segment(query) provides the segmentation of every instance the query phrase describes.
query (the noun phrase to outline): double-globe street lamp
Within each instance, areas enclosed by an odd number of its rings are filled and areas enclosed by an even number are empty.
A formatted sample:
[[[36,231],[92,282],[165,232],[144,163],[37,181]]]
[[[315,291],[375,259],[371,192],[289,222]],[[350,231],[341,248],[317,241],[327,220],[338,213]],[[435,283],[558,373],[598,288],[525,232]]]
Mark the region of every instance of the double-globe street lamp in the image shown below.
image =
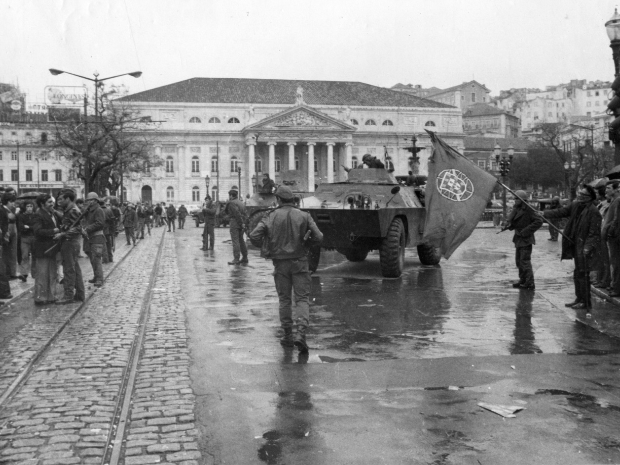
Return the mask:
[[[118,77],[125,76],[127,75],[136,78],[140,77],[143,73],[139,71],[121,74],[100,79],[98,78],[99,74],[96,70],[93,74],[95,79],[84,76],[61,70],[52,68],[48,69],[52,75],[69,74],[95,83],[95,121],[99,121],[98,98],[98,90],[101,82]],[[90,168],[89,154],[88,152],[89,148],[87,143],[85,143],[85,148],[84,153],[85,161],[84,178],[85,184],[84,188],[86,193],[88,193],[90,188],[89,184]],[[87,98],[85,95],[84,100],[84,124],[88,124],[87,111]]]
[[[512,145],[509,146],[507,150],[508,158],[506,155],[502,155],[501,148],[496,142],[493,153],[496,161],[499,173],[501,177],[502,183],[505,184],[505,179],[510,171],[512,162],[514,155],[514,149]],[[507,215],[507,209],[506,190],[504,187],[502,190],[502,209],[503,219],[505,222]]]
[[[570,162],[570,164],[567,160],[564,164],[564,169],[566,174],[567,182],[567,188],[568,190],[567,197],[572,198],[572,183],[571,179],[573,174],[575,171],[576,167],[576,163],[573,161]]]

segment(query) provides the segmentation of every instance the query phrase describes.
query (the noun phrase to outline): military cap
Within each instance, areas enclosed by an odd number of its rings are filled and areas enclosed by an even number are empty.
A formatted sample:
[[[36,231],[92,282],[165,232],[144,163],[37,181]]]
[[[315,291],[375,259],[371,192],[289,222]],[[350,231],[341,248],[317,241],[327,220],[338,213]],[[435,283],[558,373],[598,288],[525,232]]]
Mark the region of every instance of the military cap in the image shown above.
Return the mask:
[[[286,186],[279,186],[276,191],[275,195],[280,198],[284,200],[292,200],[294,197],[293,193],[290,187]]]
[[[86,200],[99,200],[99,197],[97,193],[95,192],[89,192],[86,197]]]
[[[520,198],[521,200],[526,201],[528,200],[528,197],[526,192],[522,190],[519,190],[514,193],[516,197]]]
[[[239,191],[235,190],[232,189],[228,191],[228,194],[233,196],[236,197],[238,196],[238,192]]]
[[[372,159],[372,155],[370,154],[366,154],[364,155],[363,155],[362,159],[363,161]]]

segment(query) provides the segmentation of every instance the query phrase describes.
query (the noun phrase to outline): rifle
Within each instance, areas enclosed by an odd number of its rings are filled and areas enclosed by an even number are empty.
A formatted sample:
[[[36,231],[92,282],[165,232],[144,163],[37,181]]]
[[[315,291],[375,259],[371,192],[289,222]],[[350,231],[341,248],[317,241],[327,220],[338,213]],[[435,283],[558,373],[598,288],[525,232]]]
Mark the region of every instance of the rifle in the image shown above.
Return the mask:
[[[81,222],[81,221],[87,212],[87,208],[84,209],[84,210],[74,222],[67,228],[60,228],[61,232],[65,232],[71,229]],[[63,239],[63,238],[59,239],[58,239],[56,243],[51,247],[44,252],[46,254],[52,251],[58,244],[62,243]]]

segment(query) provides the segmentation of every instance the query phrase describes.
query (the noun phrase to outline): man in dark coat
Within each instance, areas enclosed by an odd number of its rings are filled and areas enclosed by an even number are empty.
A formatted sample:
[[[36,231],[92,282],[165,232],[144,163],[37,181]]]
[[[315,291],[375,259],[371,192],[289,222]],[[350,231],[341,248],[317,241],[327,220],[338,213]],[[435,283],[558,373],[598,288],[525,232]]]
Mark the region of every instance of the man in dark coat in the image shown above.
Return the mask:
[[[575,269],[573,275],[574,277],[576,300],[565,305],[576,309],[591,309],[589,282],[590,261],[598,248],[601,236],[601,216],[594,203],[596,196],[596,192],[591,186],[583,185],[579,192],[576,200],[569,205],[555,210],[550,210],[543,212],[544,218],[561,218],[568,217],[569,219],[564,229],[564,237],[562,241],[562,250],[561,259],[574,259]]]
[[[187,208],[183,205],[182,204],[179,208],[178,213],[178,219],[179,229],[184,229],[184,225],[186,220],[187,215],[188,217],[188,212]]]
[[[10,238],[9,235],[9,211],[4,208],[0,208],[0,246],[2,249],[2,253],[8,253],[7,251]],[[4,264],[0,264],[0,299],[10,299],[12,298],[9,280],[9,275],[6,267]],[[2,194],[3,196],[7,194]]]
[[[543,220],[529,207],[525,204],[527,201],[527,195],[524,191],[520,190],[515,192],[515,202],[514,207],[508,216],[507,225],[507,229],[514,230],[513,242],[516,248],[516,263],[519,273],[519,281],[513,284],[514,288],[529,290],[535,290],[534,275],[531,260],[532,248],[535,243],[535,237],[534,233],[542,226]]]
[[[207,195],[205,199],[205,204],[203,208],[203,212],[205,223],[203,233],[203,245],[201,250],[214,250],[214,231],[216,219],[217,207],[216,203],[212,201],[211,197]]]
[[[175,207],[174,207],[172,203],[170,203],[166,210],[166,216],[168,227],[168,232],[171,232],[171,226],[172,228],[172,232],[176,231],[175,230],[175,221],[177,218],[177,211]]]
[[[225,208],[225,212],[230,218],[230,223],[229,227],[233,249],[233,261],[227,263],[230,265],[248,264],[247,249],[243,236],[246,227],[247,215],[244,203],[238,199],[238,191],[234,190],[229,190],[229,201]]]
[[[123,217],[123,224],[127,241],[127,245],[131,245],[132,241],[134,246],[136,245],[135,228],[138,221],[136,212],[134,208],[133,204],[129,203]]]

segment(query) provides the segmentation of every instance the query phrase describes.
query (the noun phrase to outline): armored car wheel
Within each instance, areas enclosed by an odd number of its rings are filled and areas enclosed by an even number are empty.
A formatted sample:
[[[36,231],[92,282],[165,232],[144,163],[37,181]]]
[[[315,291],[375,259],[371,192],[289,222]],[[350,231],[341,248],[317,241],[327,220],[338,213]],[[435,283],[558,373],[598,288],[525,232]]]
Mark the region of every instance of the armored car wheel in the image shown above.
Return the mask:
[[[388,230],[387,236],[383,239],[379,250],[380,254],[380,260],[382,275],[385,277],[399,277],[402,273],[404,266],[406,240],[406,236],[404,224],[400,218],[394,218]]]
[[[438,265],[441,259],[441,254],[440,249],[428,244],[420,244],[417,246],[417,250],[420,261],[423,265]]]
[[[360,262],[366,259],[369,252],[367,249],[347,249],[342,252],[346,257],[348,261],[355,262]]]
[[[321,250],[320,246],[313,245],[309,248],[308,253],[308,264],[310,272],[315,272],[318,267],[320,259],[320,254]]]

